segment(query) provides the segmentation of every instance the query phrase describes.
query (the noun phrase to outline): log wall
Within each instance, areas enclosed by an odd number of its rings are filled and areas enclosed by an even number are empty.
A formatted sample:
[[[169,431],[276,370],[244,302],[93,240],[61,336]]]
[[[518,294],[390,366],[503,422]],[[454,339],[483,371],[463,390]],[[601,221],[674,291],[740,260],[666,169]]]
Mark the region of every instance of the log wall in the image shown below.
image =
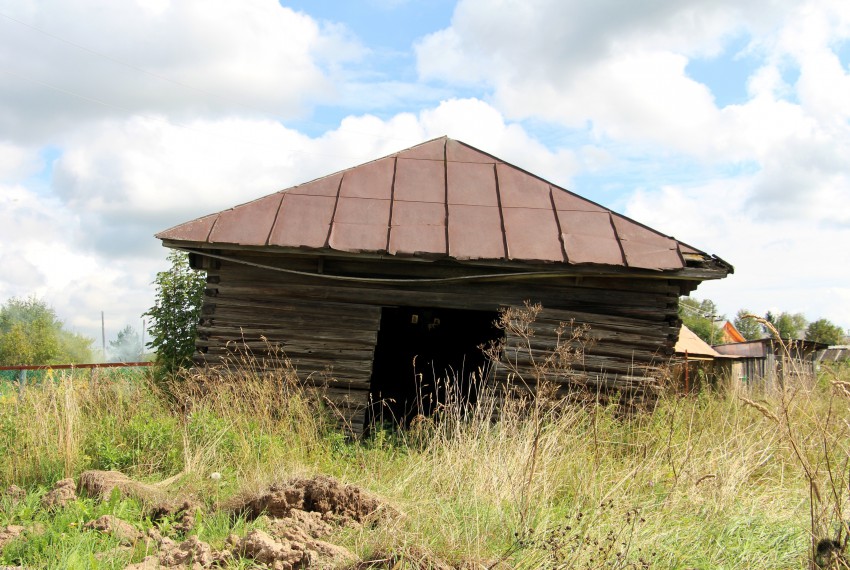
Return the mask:
[[[249,348],[256,354],[264,354],[270,346],[279,346],[308,384],[320,386],[356,434],[362,430],[368,398],[373,355],[383,307],[405,306],[494,311],[509,305],[521,306],[527,300],[545,307],[536,320],[531,352],[516,349],[521,339],[508,337],[506,355],[532,379],[531,359],[544,357],[557,343],[555,331],[561,321],[588,325],[592,342],[581,361],[573,366],[574,377],[563,376],[564,390],[574,380],[605,390],[643,391],[652,386],[651,376],[672,354],[678,331],[677,305],[682,285],[673,280],[568,276],[538,280],[482,281],[442,283],[369,283],[332,280],[275,271],[234,262],[195,257],[194,264],[207,270],[208,281],[197,343],[199,363],[217,363],[235,348]],[[313,272],[318,268],[332,275],[376,275],[376,270],[399,277],[454,275],[485,271],[481,268],[433,267],[419,263],[387,265],[378,263],[274,257],[241,251],[241,260]]]

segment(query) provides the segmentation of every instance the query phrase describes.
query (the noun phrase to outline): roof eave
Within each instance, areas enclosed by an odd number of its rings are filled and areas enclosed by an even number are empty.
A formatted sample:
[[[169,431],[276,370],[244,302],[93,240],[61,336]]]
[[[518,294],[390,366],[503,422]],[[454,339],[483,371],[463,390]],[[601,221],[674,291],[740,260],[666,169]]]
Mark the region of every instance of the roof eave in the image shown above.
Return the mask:
[[[448,261],[467,266],[519,271],[541,271],[557,273],[566,276],[609,277],[615,278],[632,277],[694,281],[721,279],[728,274],[722,269],[698,268],[688,267],[670,270],[660,270],[597,264],[573,264],[561,262],[536,262],[525,260],[485,259],[457,259],[446,256],[422,255],[394,255],[383,252],[344,252],[326,248],[291,248],[275,246],[244,246],[233,244],[210,243],[163,239],[162,246],[203,255],[204,251],[225,253],[245,252],[286,255],[290,256],[373,261],[391,260],[396,261],[428,264],[443,261]]]

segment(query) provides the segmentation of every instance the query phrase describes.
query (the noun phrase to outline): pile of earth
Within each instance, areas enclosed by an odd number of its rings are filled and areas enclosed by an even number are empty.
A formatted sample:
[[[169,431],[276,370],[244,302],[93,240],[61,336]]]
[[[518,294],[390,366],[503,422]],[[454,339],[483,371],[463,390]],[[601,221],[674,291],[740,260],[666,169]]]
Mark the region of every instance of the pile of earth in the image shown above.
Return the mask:
[[[341,525],[364,525],[374,527],[386,519],[400,516],[386,502],[353,485],[344,485],[331,477],[296,478],[273,484],[261,492],[237,500],[222,508],[234,515],[261,522],[243,536],[230,535],[220,551],[191,534],[203,505],[192,498],[169,498],[162,487],[135,481],[118,471],[86,471],[76,483],[73,479],[61,480],[41,498],[42,508],[56,512],[81,495],[104,501],[115,495],[136,498],[148,506],[146,514],[154,524],[144,534],[128,521],[107,514],[84,524],[84,530],[108,534],[118,539],[118,551],[129,552],[141,542],[150,554],[141,561],[127,566],[127,570],[178,569],[199,570],[224,566],[244,560],[256,567],[278,570],[347,568],[353,570],[372,568],[399,568],[400,555],[389,554],[362,561],[346,549],[323,540]],[[7,542],[39,533],[39,529],[10,525],[0,529],[0,551]],[[24,497],[22,490],[11,486],[4,494],[16,501]],[[430,558],[426,566],[437,569],[452,568]],[[118,553],[113,551],[100,554],[103,559]],[[169,535],[189,537],[178,541]]]

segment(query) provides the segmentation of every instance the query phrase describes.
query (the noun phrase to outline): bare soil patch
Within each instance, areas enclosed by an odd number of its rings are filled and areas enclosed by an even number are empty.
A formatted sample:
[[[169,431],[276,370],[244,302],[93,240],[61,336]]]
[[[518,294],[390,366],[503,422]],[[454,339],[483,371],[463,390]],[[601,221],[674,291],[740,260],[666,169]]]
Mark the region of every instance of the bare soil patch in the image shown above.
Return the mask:
[[[47,492],[41,499],[41,506],[46,510],[50,511],[65,507],[70,502],[77,499],[76,490],[76,485],[73,479],[67,478],[59,481],[55,484],[52,490]]]
[[[83,529],[115,536],[120,543],[113,552],[129,552],[141,541],[147,544],[149,555],[143,561],[126,566],[127,570],[145,570],[157,568],[202,570],[226,565],[240,559],[248,561],[256,567],[278,570],[349,568],[355,570],[370,568],[393,568],[374,561],[358,563],[357,558],[347,549],[324,540],[340,525],[376,524],[385,516],[397,516],[397,512],[375,496],[353,485],[344,485],[330,477],[297,478],[274,484],[262,492],[234,503],[225,510],[233,514],[243,514],[258,524],[243,536],[231,535],[222,550],[216,550],[195,535],[189,536],[201,514],[202,503],[192,498],[167,497],[161,488],[136,481],[117,471],[87,471],[82,474],[77,485],[73,479],[60,480],[42,499],[42,507],[52,511],[61,509],[77,498],[76,492],[100,500],[108,500],[117,489],[121,496],[139,499],[149,504],[146,514],[154,524],[146,533],[140,532],[132,523],[109,514],[85,523]],[[8,526],[0,529],[0,548],[25,532],[24,527]],[[435,560],[429,560],[428,567],[435,570],[452,569]],[[174,540],[175,533],[186,540]],[[19,495],[14,489],[9,495]]]
[[[374,521],[383,514],[388,514],[394,511],[375,497],[352,485],[343,485],[331,477],[321,475],[311,478],[299,478],[271,485],[267,490],[248,500],[235,510],[246,514],[251,520],[263,514],[273,518],[287,518],[295,511],[314,512],[319,514],[323,520],[336,523]]]

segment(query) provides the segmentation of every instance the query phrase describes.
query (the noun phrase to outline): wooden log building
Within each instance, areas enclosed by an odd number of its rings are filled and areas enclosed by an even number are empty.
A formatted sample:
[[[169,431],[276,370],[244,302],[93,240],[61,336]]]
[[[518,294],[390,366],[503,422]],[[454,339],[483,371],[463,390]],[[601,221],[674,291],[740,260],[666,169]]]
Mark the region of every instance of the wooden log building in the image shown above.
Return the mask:
[[[165,246],[189,251],[192,267],[207,271],[207,288],[197,344],[199,363],[215,363],[236,346],[263,352],[270,344],[280,346],[305,381],[324,387],[329,398],[346,413],[354,431],[363,430],[371,400],[395,403],[390,412],[401,417],[408,413],[412,394],[449,372],[463,378],[485,364],[480,346],[505,334],[492,325],[502,307],[541,303],[531,349],[538,356],[553,348],[559,322],[587,324],[594,342],[574,369],[586,383],[603,391],[640,391],[652,387],[655,370],[672,356],[679,329],[678,298],[693,291],[703,280],[723,278],[734,270],[728,263],[649,228],[457,140],[444,137],[217,213],[193,220],[156,234]],[[518,356],[517,365],[528,366],[532,355]]]

